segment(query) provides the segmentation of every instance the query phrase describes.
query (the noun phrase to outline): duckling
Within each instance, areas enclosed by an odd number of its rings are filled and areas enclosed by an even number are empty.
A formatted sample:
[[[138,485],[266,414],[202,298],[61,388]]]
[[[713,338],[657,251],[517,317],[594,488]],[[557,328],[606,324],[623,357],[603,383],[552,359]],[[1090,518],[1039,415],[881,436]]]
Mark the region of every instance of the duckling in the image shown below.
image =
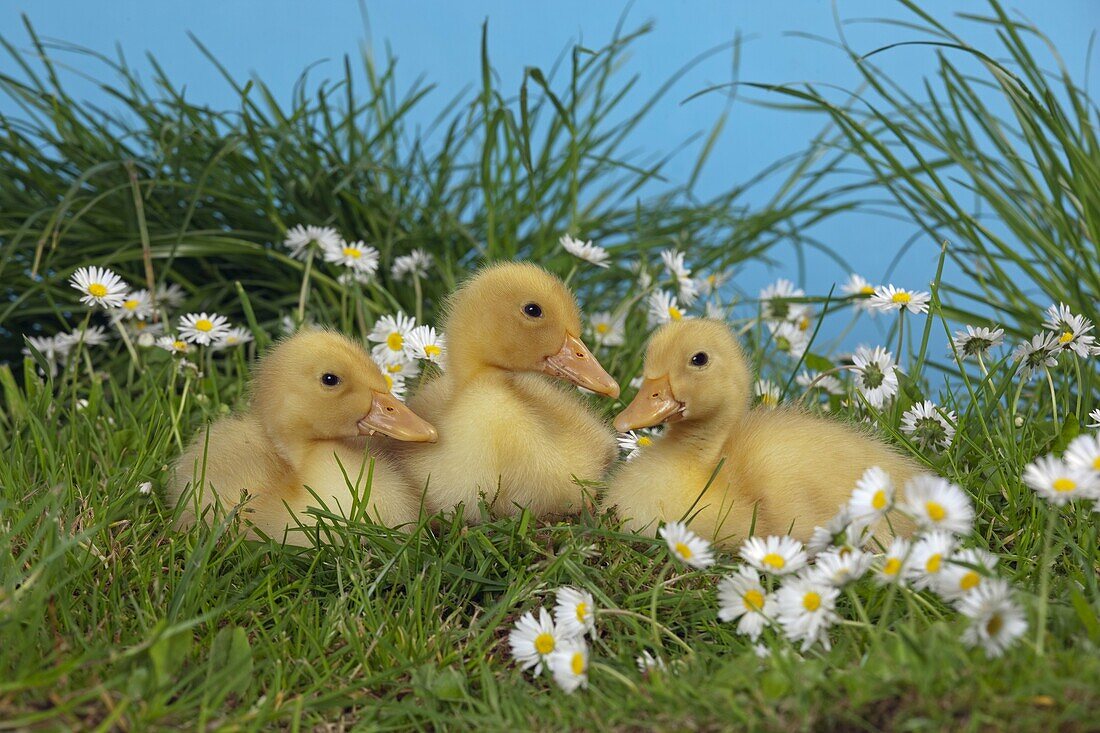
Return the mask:
[[[816,526],[823,526],[847,500],[865,469],[877,465],[890,474],[897,487],[920,471],[917,465],[862,429],[787,407],[750,409],[751,371],[735,338],[722,321],[693,319],[667,324],[652,336],[645,355],[644,380],[632,402],[615,419],[615,428],[621,432],[667,423],[665,433],[614,475],[602,505],[615,508],[631,530],[653,534],[660,522],[689,519],[692,530],[728,548],[750,535],[787,534],[806,542]]]
[[[475,522],[477,497],[484,493],[494,515],[515,515],[526,507],[537,517],[568,514],[580,510],[584,492],[574,479],[589,481],[600,479],[615,457],[615,438],[606,424],[588,408],[577,392],[554,383],[551,378],[563,379],[603,395],[618,397],[619,386],[582,342],[580,313],[572,293],[561,280],[532,264],[508,263],[483,268],[450,297],[444,325],[449,343],[445,373],[427,383],[408,404],[439,428],[440,441],[423,449],[402,451],[403,463],[414,484],[425,493],[425,506],[432,511],[450,510],[464,503],[466,521]]]
[[[400,441],[431,442],[438,438],[434,428],[390,394],[386,379],[362,347],[333,331],[302,331],[277,345],[260,361],[253,380],[250,406],[243,414],[221,418],[197,436],[177,462],[168,491],[171,501],[182,504],[179,526],[190,526],[205,510],[224,511],[240,502],[242,489],[251,496],[241,512],[253,529],[291,544],[306,545],[309,539],[296,527],[316,524],[316,516],[305,513],[306,508],[319,505],[310,488],[331,512],[350,517],[358,511],[387,526],[396,527],[416,521],[420,504],[416,492],[393,464],[370,446],[367,438],[377,432]],[[368,504],[362,506],[371,458],[374,462]]]

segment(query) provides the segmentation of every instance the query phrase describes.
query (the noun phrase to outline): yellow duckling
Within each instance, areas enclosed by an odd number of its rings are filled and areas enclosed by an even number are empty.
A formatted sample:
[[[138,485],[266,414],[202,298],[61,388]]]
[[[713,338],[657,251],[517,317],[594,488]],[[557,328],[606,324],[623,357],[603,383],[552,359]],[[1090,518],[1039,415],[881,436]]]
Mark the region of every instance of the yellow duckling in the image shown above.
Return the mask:
[[[242,489],[252,496],[241,512],[250,524],[265,535],[301,546],[310,542],[296,526],[314,524],[317,518],[304,512],[309,506],[321,506],[310,488],[332,513],[368,517],[392,528],[416,521],[419,511],[419,496],[393,464],[370,448],[367,437],[377,432],[401,441],[430,442],[437,438],[436,430],[390,394],[386,379],[365,351],[350,340],[332,331],[303,331],[277,345],[259,362],[253,382],[250,406],[243,414],[222,418],[200,433],[179,459],[168,492],[172,502],[184,502],[179,524],[189,527],[205,510],[224,511],[240,502]],[[362,507],[371,458],[374,462],[369,500]]]
[[[439,428],[440,441],[422,449],[401,451],[404,465],[417,489],[426,490],[425,505],[432,511],[449,510],[464,502],[466,520],[475,522],[478,494],[484,494],[495,515],[515,515],[524,506],[537,516],[566,514],[580,510],[584,491],[573,481],[601,479],[615,455],[615,438],[604,422],[587,407],[575,391],[555,384],[549,377],[561,378],[603,395],[618,397],[619,387],[581,340],[581,315],[572,294],[562,281],[532,264],[507,263],[483,269],[451,295],[445,324],[448,346],[445,374],[429,382],[410,402],[410,406]]]
[[[616,417],[615,428],[623,432],[668,422],[666,433],[625,465],[612,480],[603,506],[615,507],[630,529],[653,534],[660,522],[689,519],[692,530],[724,546],[736,545],[752,532],[757,535],[786,534],[807,542],[815,526],[824,526],[848,499],[865,469],[877,465],[888,473],[898,487],[921,470],[918,466],[863,430],[790,408],[750,408],[751,371],[738,344],[725,323],[701,318],[670,323],[654,334],[646,351],[643,383],[631,404]]]

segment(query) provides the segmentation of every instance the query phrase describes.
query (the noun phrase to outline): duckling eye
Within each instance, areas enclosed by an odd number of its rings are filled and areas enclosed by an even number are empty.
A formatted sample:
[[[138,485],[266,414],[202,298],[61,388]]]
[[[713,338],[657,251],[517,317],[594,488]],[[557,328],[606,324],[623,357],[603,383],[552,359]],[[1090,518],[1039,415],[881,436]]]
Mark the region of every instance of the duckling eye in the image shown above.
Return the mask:
[[[527,315],[534,318],[539,318],[542,316],[543,312],[540,306],[536,303],[531,302],[523,306],[523,312]]]
[[[704,352],[698,352],[691,357],[691,363],[693,366],[700,367],[705,365],[708,363],[709,359],[708,355]]]
[[[321,378],[321,382],[326,386],[333,387],[338,385],[341,381],[340,377],[334,374],[330,373],[324,373]]]

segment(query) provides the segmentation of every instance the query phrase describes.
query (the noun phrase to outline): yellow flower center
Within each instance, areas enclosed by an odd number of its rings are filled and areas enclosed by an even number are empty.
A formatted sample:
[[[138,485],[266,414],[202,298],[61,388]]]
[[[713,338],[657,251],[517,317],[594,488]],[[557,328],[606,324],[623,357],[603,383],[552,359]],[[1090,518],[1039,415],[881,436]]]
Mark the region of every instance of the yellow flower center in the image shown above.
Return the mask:
[[[389,335],[386,341],[388,348],[394,351],[399,351],[403,349],[404,343],[404,339],[401,333],[395,332]]]
[[[986,622],[986,630],[988,635],[992,637],[997,635],[1003,627],[1004,623],[1002,616],[999,614],[995,614]]]
[[[97,298],[102,298],[108,294],[108,289],[105,285],[98,283],[93,283],[88,286],[88,293]]]
[[[361,251],[355,248],[345,247],[343,250],[343,255],[348,258],[357,259],[361,257],[362,253]]]
[[[894,303],[903,304],[901,305],[907,304],[911,301],[912,297],[909,293],[903,292],[897,292],[892,296],[892,300]]]
[[[1100,455],[1098,455],[1094,460],[1092,465],[1094,470],[1100,472]]]
[[[185,341],[179,340],[173,341],[173,348],[178,351],[186,351],[188,347]]]
[[[693,557],[693,553],[689,547],[683,542],[677,542],[674,549],[679,556],[686,560]]]
[[[778,398],[770,392],[766,392],[760,396],[763,405],[768,406],[777,406],[778,402]]]
[[[138,320],[133,324],[133,328],[138,331],[144,330],[148,326],[143,320]]]
[[[926,562],[925,567],[926,572],[931,574],[938,573],[940,569],[942,561],[942,554],[937,553],[930,556]]]
[[[578,603],[576,607],[576,614],[577,620],[583,623],[588,615],[588,611],[587,604],[583,602]]]
[[[808,611],[812,612],[817,610],[821,604],[821,599],[818,593],[811,591],[804,595],[802,603],[803,607]]]
[[[383,374],[386,381],[388,390],[392,390],[393,386],[394,386],[395,382],[393,378],[390,374]]]
[[[1077,487],[1076,482],[1071,479],[1063,477],[1059,477],[1054,481],[1052,485],[1055,491],[1062,493],[1074,491]]]
[[[767,553],[762,560],[762,564],[769,566],[777,570],[779,570],[785,567],[786,561],[784,557],[777,553]]]
[[[231,345],[237,344],[238,340],[236,336],[231,335],[224,338],[224,343]]]
[[[1059,343],[1064,344],[1069,342],[1073,340],[1074,336],[1071,331],[1065,331],[1060,335],[1059,339]]]
[[[888,558],[883,568],[883,574],[888,575],[895,575],[901,570],[901,560],[898,558],[892,557]]]
[[[605,323],[600,323],[596,325],[595,329],[597,333],[603,335],[607,334],[610,330],[609,324]]]
[[[396,373],[400,373],[403,369],[404,365],[400,364],[388,365],[386,370],[392,374]]]
[[[743,596],[743,604],[748,611],[761,611],[764,604],[764,596],[758,589],[749,589]]]
[[[885,490],[880,489],[873,495],[871,503],[873,508],[876,510],[881,510],[887,505],[887,498]]]
[[[870,285],[866,285],[860,288],[859,293],[865,295],[874,295],[874,288]]]
[[[131,311],[136,310],[140,303],[137,299],[129,299],[124,302],[123,307],[126,309]]]
[[[210,332],[214,327],[213,323],[208,319],[200,319],[195,322],[194,327],[197,330],[203,332]]]
[[[940,503],[932,501],[927,501],[925,507],[928,516],[932,521],[939,522],[944,520],[947,514],[945,508]]]
[[[811,322],[809,318],[804,316],[799,320],[798,325],[799,330],[804,331],[808,330]]]
[[[584,655],[579,652],[574,652],[571,661],[571,669],[574,675],[579,676],[585,672],[585,662]]]
[[[649,447],[652,443],[652,439],[648,436],[643,436],[638,437],[637,443],[638,447]]]
[[[433,344],[429,344],[424,347],[424,352],[427,356],[431,357],[435,356],[439,356],[442,352],[441,348],[437,345]]]
[[[668,311],[669,315],[672,320],[677,321],[682,320],[682,313],[679,309],[674,306],[669,306]]]
[[[980,582],[981,576],[974,571],[969,571],[960,578],[959,587],[963,590],[970,590],[977,586]]]
[[[534,644],[535,648],[540,655],[546,655],[552,653],[555,647],[555,641],[553,635],[546,632],[544,632],[535,637]]]

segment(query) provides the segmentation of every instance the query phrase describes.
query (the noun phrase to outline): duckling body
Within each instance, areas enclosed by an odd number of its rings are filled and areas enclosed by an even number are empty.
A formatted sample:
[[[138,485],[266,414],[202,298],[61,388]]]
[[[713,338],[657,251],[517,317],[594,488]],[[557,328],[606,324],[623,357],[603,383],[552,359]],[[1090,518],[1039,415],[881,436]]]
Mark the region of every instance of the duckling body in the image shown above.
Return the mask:
[[[661,522],[690,519],[691,529],[721,545],[734,546],[750,535],[788,534],[805,542],[815,527],[825,525],[848,499],[865,469],[877,465],[888,473],[898,487],[920,470],[918,465],[862,429],[795,409],[749,408],[750,373],[738,346],[724,324],[702,320],[672,324],[656,334],[646,357],[646,379],[634,403],[667,398],[667,417],[673,419],[664,434],[622,467],[612,480],[603,502],[605,507],[614,507],[629,529],[653,535]],[[698,368],[689,361],[697,354],[707,354],[707,365]],[[623,428],[644,426],[629,421],[634,402],[624,413]]]
[[[244,414],[222,418],[198,434],[177,462],[168,490],[170,501],[181,504],[179,526],[187,527],[204,515],[210,520],[246,500],[240,511],[253,536],[264,535],[293,544],[308,544],[308,538],[296,527],[314,525],[318,519],[306,510],[313,506],[346,518],[365,517],[394,528],[417,520],[420,501],[410,484],[389,459],[372,447],[370,439],[360,433],[386,429],[401,440],[429,440],[435,431],[389,395],[382,374],[365,353],[353,343],[331,332],[311,332],[297,335],[274,349],[262,362],[255,382],[252,403]],[[335,385],[321,383],[326,376],[339,378]],[[395,428],[388,421],[398,420],[407,429]]]
[[[494,515],[513,515],[527,507],[536,517],[574,513],[581,508],[585,490],[575,482],[600,480],[615,456],[614,435],[577,392],[550,381],[553,375],[607,395],[618,395],[618,387],[580,340],[580,316],[572,295],[561,281],[533,265],[510,263],[484,269],[452,296],[447,317],[448,350],[446,374],[428,383],[409,403],[440,429],[439,442],[413,450],[398,448],[403,466],[415,486],[425,491],[425,505],[432,511],[446,511],[464,503],[466,521],[478,521],[476,503],[483,494]]]

